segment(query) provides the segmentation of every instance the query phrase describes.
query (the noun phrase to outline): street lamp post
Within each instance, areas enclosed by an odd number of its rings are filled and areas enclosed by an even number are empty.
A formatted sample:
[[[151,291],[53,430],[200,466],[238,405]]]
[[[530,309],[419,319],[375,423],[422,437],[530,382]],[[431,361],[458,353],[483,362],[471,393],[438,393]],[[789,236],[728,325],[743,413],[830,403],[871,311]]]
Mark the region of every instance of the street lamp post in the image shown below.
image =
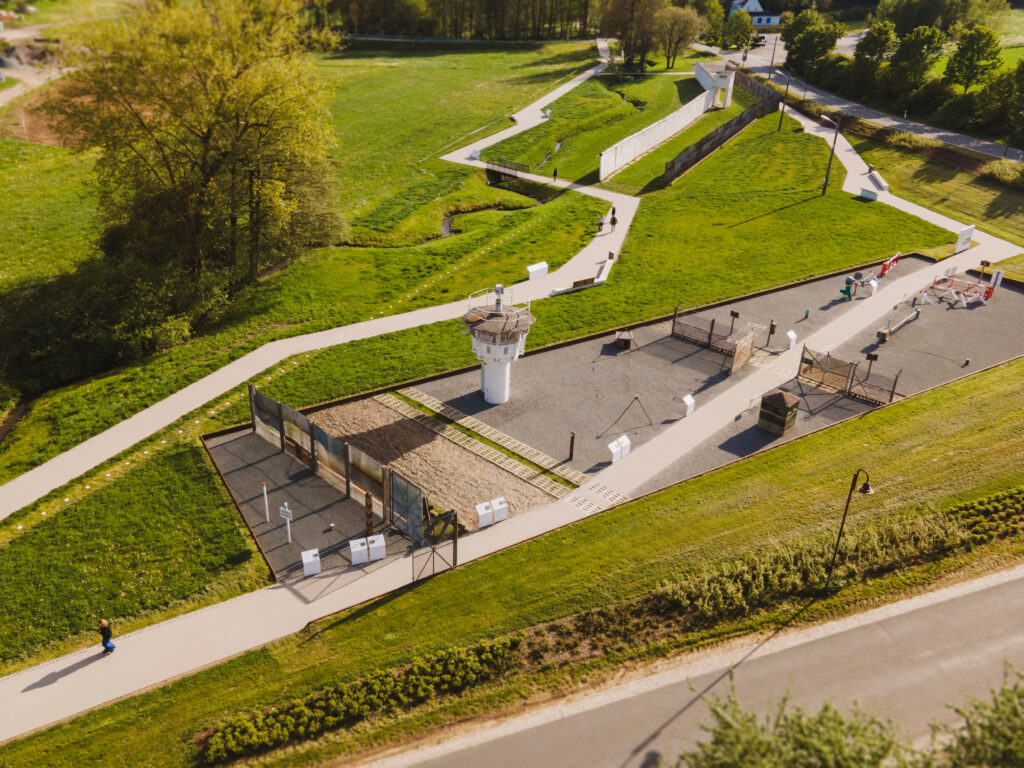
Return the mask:
[[[833,554],[827,575],[824,591],[827,593],[833,573],[837,558],[841,539],[845,524],[853,492],[856,488],[861,494],[868,495],[873,494],[874,490],[871,487],[866,469],[860,468],[855,473],[852,480]],[[861,472],[865,474],[865,482],[857,489],[857,481]]]
[[[823,114],[820,120],[830,122],[835,128],[831,150],[823,183],[821,195],[824,196],[826,193],[829,179],[830,171],[835,151],[840,125],[839,120],[833,120]]]
[[[776,34],[773,46],[771,59],[769,71],[769,82],[771,82],[774,71],[774,60],[775,58],[777,45],[780,35]]]
[[[782,124],[789,90],[791,77],[790,73],[786,72],[787,80],[785,92],[781,105],[780,116],[777,132],[781,131]]]

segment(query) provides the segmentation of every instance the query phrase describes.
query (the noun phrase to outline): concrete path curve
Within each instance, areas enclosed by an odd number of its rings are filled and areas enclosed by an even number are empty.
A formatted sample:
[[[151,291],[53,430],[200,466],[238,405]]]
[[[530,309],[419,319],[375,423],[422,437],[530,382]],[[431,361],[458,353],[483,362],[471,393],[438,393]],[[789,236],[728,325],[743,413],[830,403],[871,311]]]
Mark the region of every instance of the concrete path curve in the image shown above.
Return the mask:
[[[303,581],[278,584],[120,637],[116,656],[100,661],[95,648],[76,652],[0,679],[0,742],[204,667],[301,630],[307,623],[379,597],[412,582],[412,567],[409,557],[375,568],[351,569]],[[460,543],[460,563],[466,563],[607,509],[746,410],[751,399],[776,386],[786,377],[764,367],[706,403],[699,403],[695,414],[678,422],[571,494],[541,508],[465,537]],[[84,444],[80,462],[95,461],[89,451],[118,451],[289,354],[458,316],[467,305],[458,302],[268,344],[129,420]],[[937,269],[931,265],[885,285],[876,296],[859,303],[805,340],[818,349],[831,348],[885,315],[891,306],[930,283]],[[605,250],[620,248],[639,201],[602,190],[579,189],[616,205],[623,225],[589,245],[548,280],[522,283],[515,300],[541,297],[567,275],[592,269],[594,258],[602,258]],[[994,263],[1021,250],[995,237],[978,234],[979,246],[942,263],[963,270],[985,257]],[[880,201],[957,232],[962,224],[886,193]],[[848,170],[847,184],[857,188],[867,167],[841,136],[836,157]],[[552,99],[550,94],[519,113],[522,125],[529,125]],[[831,132],[796,114],[808,131],[830,141]],[[798,350],[790,350],[774,363],[796,370]],[[450,154],[454,161],[469,163],[467,147]],[[470,145],[477,149],[502,135]],[[74,472],[76,465],[70,462],[59,471]],[[558,186],[575,187],[564,180]]]

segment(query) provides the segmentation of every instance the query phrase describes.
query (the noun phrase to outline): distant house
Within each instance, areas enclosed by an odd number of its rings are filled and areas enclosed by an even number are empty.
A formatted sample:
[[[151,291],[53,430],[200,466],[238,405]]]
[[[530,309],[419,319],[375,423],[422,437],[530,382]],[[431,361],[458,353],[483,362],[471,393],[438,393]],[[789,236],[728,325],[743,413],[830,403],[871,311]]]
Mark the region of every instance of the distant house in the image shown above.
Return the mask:
[[[749,15],[754,26],[759,27],[778,26],[781,22],[781,17],[778,15],[770,15],[766,13],[758,0],[733,0],[730,11],[730,15],[737,10],[743,10]]]

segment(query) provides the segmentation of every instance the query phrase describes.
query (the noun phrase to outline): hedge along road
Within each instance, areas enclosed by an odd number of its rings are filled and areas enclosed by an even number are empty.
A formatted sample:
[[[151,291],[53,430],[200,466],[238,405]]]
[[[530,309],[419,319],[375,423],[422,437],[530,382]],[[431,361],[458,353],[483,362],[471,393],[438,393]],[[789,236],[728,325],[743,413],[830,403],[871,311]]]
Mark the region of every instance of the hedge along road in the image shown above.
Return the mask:
[[[288,357],[343,343],[457,318],[468,309],[465,300],[449,303],[268,343],[97,435],[0,486],[0,520],[35,501],[207,403]],[[620,251],[639,204],[639,199],[618,193],[530,174],[521,174],[524,178],[574,191],[607,201],[616,211],[619,224],[612,232],[606,228],[568,262],[553,273],[515,286],[512,299],[517,302],[538,300],[581,279],[593,277],[596,271],[595,264],[604,260],[610,252]],[[605,63],[578,75],[514,115],[515,126],[473,144],[472,148],[484,148],[543,122],[543,108],[605,68]],[[468,159],[468,148],[445,158],[466,165],[483,166]],[[607,53],[607,45],[600,41],[599,48]]]
[[[265,644],[301,629],[309,622],[375,598],[411,583],[410,561],[402,558],[376,570],[349,570],[315,579],[275,585],[123,636],[118,644],[118,663],[113,667],[95,663],[95,649],[86,649],[0,679],[0,742]],[[796,368],[799,349],[792,349],[708,403],[698,403],[697,413],[677,423],[571,494],[543,508],[464,538],[460,550],[460,563],[468,562],[579,520],[613,505],[748,408],[750,399],[784,382]],[[121,424],[136,422],[140,440],[148,424],[166,418],[155,430],[252,374],[293,353],[459,316],[465,309],[464,301],[272,343],[147,410],[158,412],[149,422],[134,417]],[[803,341],[818,349],[828,349],[880,319],[892,306],[930,283],[937,269],[931,265],[885,285],[876,296],[863,301]],[[638,205],[638,199],[583,187],[579,190],[614,203],[624,225],[598,236],[557,274],[521,285],[516,299],[539,298],[564,280],[593,276],[595,262],[603,260],[608,250],[618,250]],[[943,266],[961,271],[985,259],[996,262],[1018,252],[1016,245],[979,233],[977,248],[950,258]],[[868,168],[845,139],[840,137],[836,157],[848,171],[843,190],[858,192]],[[879,200],[955,232],[962,224],[882,192]],[[591,75],[590,71],[516,115],[524,129],[540,122],[542,107]],[[447,159],[468,164],[470,151],[511,135],[505,132],[450,154]],[[831,141],[831,131],[795,114],[807,131]],[[123,430],[117,437],[125,441],[131,433]],[[562,182],[560,186],[576,190],[577,186]]]

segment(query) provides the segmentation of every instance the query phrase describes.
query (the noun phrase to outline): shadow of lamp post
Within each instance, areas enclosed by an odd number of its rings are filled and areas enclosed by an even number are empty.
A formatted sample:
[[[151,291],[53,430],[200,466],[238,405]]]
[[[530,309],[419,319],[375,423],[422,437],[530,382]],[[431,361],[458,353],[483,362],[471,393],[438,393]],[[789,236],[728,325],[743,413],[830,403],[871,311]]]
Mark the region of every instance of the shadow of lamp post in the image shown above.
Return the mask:
[[[821,121],[829,123],[833,125],[835,129],[831,150],[821,192],[822,196],[826,194],[832,162],[834,157],[838,134],[840,127],[839,120],[834,120],[825,115],[820,116]]]
[[[869,481],[869,477],[867,471],[862,468],[856,471],[852,479],[832,558],[827,575],[824,591],[827,595],[837,558],[841,539],[843,532],[852,496],[855,489],[860,493],[864,495],[870,495],[874,493]],[[859,476],[862,471],[865,477],[864,483],[858,488],[857,483]]]

